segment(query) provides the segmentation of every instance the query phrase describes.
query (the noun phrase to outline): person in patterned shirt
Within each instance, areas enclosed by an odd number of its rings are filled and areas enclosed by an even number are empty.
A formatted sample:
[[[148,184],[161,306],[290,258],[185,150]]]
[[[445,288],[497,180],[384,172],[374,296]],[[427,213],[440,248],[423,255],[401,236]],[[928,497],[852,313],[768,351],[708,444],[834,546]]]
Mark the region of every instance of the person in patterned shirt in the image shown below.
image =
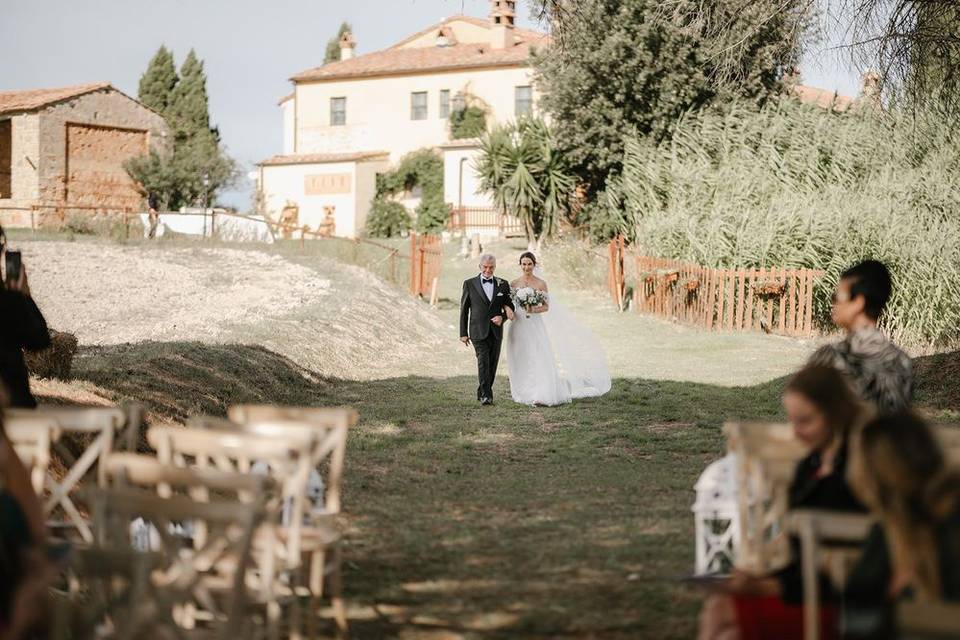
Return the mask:
[[[890,274],[886,266],[876,260],[866,260],[849,269],[842,274],[833,298],[832,319],[847,334],[842,341],[822,347],[813,354],[808,363],[832,366],[844,374],[860,397],[881,412],[891,412],[909,408],[912,402],[914,383],[912,363],[908,355],[890,341],[878,327],[877,322],[891,294],[892,287]]]

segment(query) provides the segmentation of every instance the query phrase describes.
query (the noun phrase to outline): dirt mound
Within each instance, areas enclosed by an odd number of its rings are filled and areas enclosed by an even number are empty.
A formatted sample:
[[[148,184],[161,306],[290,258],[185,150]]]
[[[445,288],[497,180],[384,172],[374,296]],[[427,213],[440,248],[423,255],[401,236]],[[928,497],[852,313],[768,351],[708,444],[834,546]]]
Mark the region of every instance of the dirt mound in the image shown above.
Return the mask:
[[[29,265],[32,290],[50,325],[77,335],[81,345],[113,345],[145,342],[187,342],[261,345],[320,375],[360,379],[387,377],[437,368],[436,351],[449,342],[448,329],[425,305],[364,270],[324,258],[312,257],[308,264],[298,264],[265,250],[204,247],[127,246],[90,242],[22,242],[25,262]]]

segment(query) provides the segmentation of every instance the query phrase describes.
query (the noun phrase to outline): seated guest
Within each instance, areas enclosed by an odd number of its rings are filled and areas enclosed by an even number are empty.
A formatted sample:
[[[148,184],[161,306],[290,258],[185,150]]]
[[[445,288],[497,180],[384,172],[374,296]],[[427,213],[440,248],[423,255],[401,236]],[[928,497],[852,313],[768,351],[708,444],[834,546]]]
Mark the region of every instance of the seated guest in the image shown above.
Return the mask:
[[[960,602],[960,472],[949,467],[945,453],[932,428],[910,411],[877,417],[865,426],[852,447],[850,475],[851,485],[878,520],[868,537],[863,554],[847,580],[844,602],[844,636],[848,638],[896,638],[894,614],[896,601],[904,600]]]
[[[880,412],[896,411],[910,407],[913,393],[913,374],[911,359],[887,338],[876,325],[891,294],[892,284],[889,270],[880,262],[868,260],[849,269],[842,274],[833,298],[832,319],[847,334],[842,341],[823,347],[813,354],[808,364],[820,364],[834,367],[845,374],[859,396]]]
[[[30,390],[28,373],[24,360],[23,349],[34,351],[50,346],[50,335],[44,318],[31,296],[25,266],[22,266],[17,279],[0,283],[0,384],[4,385],[9,393],[9,405],[13,407],[34,408],[37,404]]]
[[[40,620],[46,589],[52,577],[52,567],[45,557],[46,529],[39,500],[33,490],[29,475],[7,436],[0,415],[0,639],[13,639],[22,637]]]
[[[863,511],[863,508],[846,483],[847,448],[850,434],[864,420],[864,409],[836,368],[809,365],[797,373],[787,384],[782,400],[785,411],[797,438],[810,447],[810,452],[798,465],[789,490],[789,507],[843,511]],[[793,559],[784,569],[762,577],[737,570],[720,588],[721,592],[708,598],[700,619],[700,639],[733,638],[751,639],[767,638],[785,640],[803,637],[802,584],[798,542],[791,540]],[[836,638],[836,607],[823,606],[821,638]],[[820,591],[826,604],[838,598],[824,577]]]

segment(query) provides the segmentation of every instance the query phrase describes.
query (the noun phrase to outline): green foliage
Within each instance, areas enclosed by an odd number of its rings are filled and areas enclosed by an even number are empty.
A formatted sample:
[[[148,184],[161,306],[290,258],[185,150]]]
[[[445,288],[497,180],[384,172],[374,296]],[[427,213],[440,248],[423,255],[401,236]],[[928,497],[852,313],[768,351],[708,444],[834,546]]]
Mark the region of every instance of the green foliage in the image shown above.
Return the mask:
[[[404,206],[398,202],[386,200],[379,197],[374,199],[367,219],[366,228],[367,235],[374,237],[388,238],[400,235],[409,231],[412,226],[410,214]]]
[[[209,104],[206,86],[206,80],[203,64],[197,57],[195,52],[191,49],[181,67],[180,74],[180,80],[174,89],[169,110],[166,114],[169,123],[178,137],[190,138],[199,133],[210,132],[219,137],[215,129],[210,129]]]
[[[341,51],[340,48],[340,40],[345,33],[353,31],[351,25],[344,21],[339,28],[336,36],[330,38],[327,43],[325,51],[324,64],[326,64],[340,60]]]
[[[672,127],[682,114],[715,103],[722,103],[736,95],[759,101],[778,91],[780,71],[796,61],[797,19],[793,12],[772,10],[765,21],[751,22],[754,15],[773,0],[760,0],[747,6],[738,0],[721,0],[712,3],[705,24],[691,20],[663,20],[663,3],[652,0],[580,0],[564,16],[554,44],[534,54],[535,75],[542,94],[541,107],[549,113],[559,142],[581,184],[593,195],[603,188],[609,175],[618,175],[622,170],[624,134],[634,131],[657,142],[669,136]],[[727,84],[717,82],[717,44],[705,35],[714,24],[725,24],[724,35],[735,45],[737,78]],[[678,0],[672,4],[694,9],[705,5],[698,0]],[[803,0],[788,0],[788,5],[800,5]]]
[[[449,216],[449,209],[444,201],[443,186],[443,160],[433,149],[421,149],[409,153],[402,158],[395,169],[378,177],[377,194],[374,200],[374,207],[379,200],[407,192],[411,192],[419,186],[421,193],[421,202],[417,208],[416,230],[425,233],[435,233],[442,230]]]
[[[128,161],[125,165],[127,172],[145,191],[156,193],[163,209],[176,209],[180,207],[213,202],[217,192],[233,183],[238,173],[237,163],[220,147],[218,129],[210,126],[209,107],[203,64],[191,49],[181,68],[180,78],[171,92],[163,113],[173,133],[170,148]],[[141,100],[160,100],[159,79],[169,74],[157,71],[174,65],[172,56],[161,47],[141,81]]]
[[[475,105],[470,105],[462,108],[453,110],[450,114],[450,130],[451,138],[455,140],[459,139],[474,138],[479,137],[486,132],[486,113],[483,108]]]
[[[501,211],[515,213],[524,221],[528,243],[537,243],[554,235],[561,219],[569,212],[572,195],[576,185],[564,155],[558,150],[554,134],[543,120],[535,118],[522,118],[517,121],[496,128],[481,139],[481,154],[475,167],[481,182],[480,187],[492,195],[495,207]]]
[[[165,46],[161,46],[150,62],[146,71],[141,78],[138,93],[140,101],[145,105],[164,116],[173,100],[173,92],[179,80],[174,63],[173,55]]]
[[[588,224],[591,239],[598,243],[604,243],[617,236],[624,236],[628,241],[633,242],[636,228],[636,222],[631,212],[624,205],[620,176],[607,181],[606,187],[587,203],[577,217]]]
[[[626,207],[638,222],[636,237],[642,251],[653,255],[690,260],[714,267],[808,267],[827,271],[815,291],[815,315],[824,326],[829,323],[829,296],[842,270],[867,257],[881,260],[891,268],[896,288],[882,322],[897,340],[912,346],[947,346],[960,340],[960,214],[960,136],[940,112],[923,111],[907,114],[895,111],[880,115],[870,110],[840,115],[785,100],[758,108],[749,104],[735,105],[724,114],[704,112],[690,115],[679,124],[672,140],[656,145],[638,136],[628,140],[623,186]]]

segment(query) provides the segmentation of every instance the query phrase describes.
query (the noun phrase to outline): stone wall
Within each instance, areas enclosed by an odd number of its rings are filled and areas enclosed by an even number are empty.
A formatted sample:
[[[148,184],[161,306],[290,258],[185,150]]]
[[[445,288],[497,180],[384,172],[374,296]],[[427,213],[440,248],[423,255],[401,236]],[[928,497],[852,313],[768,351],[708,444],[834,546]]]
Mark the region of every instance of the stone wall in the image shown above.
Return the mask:
[[[38,198],[39,138],[39,117],[33,113],[14,115],[8,119],[11,136],[10,165],[11,175],[11,194],[4,193],[0,201],[0,224],[11,227],[28,227],[32,225],[30,207]]]
[[[114,89],[106,89],[80,96],[72,100],[51,106],[39,112],[39,166],[38,201],[44,205],[63,202],[100,208],[99,210],[81,209],[62,211],[44,210],[44,225],[56,222],[51,216],[59,217],[61,223],[71,217],[91,218],[104,214],[113,214],[128,209],[140,208],[142,197],[122,166],[127,159],[147,153],[149,149],[163,150],[167,145],[168,127],[161,116]]]

